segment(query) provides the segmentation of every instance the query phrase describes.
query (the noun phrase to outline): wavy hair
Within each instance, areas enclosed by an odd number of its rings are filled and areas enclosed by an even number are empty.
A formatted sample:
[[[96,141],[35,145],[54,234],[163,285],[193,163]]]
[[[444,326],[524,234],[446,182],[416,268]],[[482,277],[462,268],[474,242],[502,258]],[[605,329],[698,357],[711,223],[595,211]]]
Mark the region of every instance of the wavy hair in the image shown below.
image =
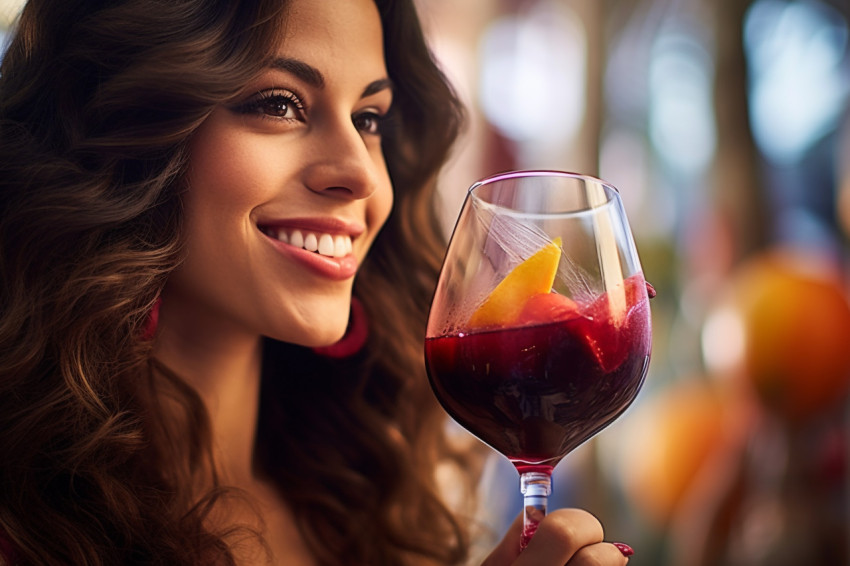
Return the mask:
[[[207,518],[232,492],[217,482],[207,414],[197,393],[151,358],[151,344],[140,339],[145,317],[183,252],[181,199],[189,138],[215,107],[231,99],[261,70],[287,21],[283,0],[29,0],[0,69],[0,532],[24,563],[117,564],[233,564],[229,547],[242,531],[212,532]],[[393,212],[358,275],[354,290],[372,315],[367,348],[351,359],[331,362],[297,346],[267,341],[256,456],[291,505],[306,541],[321,564],[460,563],[468,550],[463,528],[439,498],[433,475],[438,462],[453,456],[443,437],[443,415],[426,386],[421,345],[428,306],[444,246],[434,207],[435,178],[459,129],[462,108],[427,50],[412,0],[377,0],[384,26],[387,67],[395,87],[393,119],[382,143],[396,194]],[[215,486],[199,494],[199,485]]]

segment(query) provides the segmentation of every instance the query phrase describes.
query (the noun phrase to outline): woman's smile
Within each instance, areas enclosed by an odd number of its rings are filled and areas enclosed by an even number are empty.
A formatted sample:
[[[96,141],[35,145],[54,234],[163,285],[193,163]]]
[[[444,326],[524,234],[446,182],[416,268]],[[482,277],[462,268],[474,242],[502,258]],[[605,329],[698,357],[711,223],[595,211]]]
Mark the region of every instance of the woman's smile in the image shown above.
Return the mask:
[[[351,253],[353,245],[350,235],[334,235],[327,233],[316,234],[311,232],[303,232],[297,229],[290,231],[285,229],[265,228],[262,232],[270,237],[283,243],[328,257],[341,258]]]
[[[277,252],[300,263],[310,269],[318,275],[336,280],[343,280],[353,277],[356,273],[359,262],[354,253],[354,241],[366,230],[362,223],[328,218],[300,218],[280,221],[265,221],[258,223],[258,228],[270,240]]]

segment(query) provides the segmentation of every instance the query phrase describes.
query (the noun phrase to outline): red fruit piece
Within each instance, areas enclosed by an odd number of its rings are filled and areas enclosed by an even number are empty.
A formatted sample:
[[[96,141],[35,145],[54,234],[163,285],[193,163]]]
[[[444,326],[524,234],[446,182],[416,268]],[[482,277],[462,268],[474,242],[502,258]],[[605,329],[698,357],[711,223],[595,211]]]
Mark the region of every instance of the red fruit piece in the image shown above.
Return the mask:
[[[642,276],[634,275],[624,280],[622,288],[618,286],[599,296],[588,307],[584,314],[590,319],[586,321],[585,336],[588,345],[604,371],[612,371],[625,361],[629,354],[639,343],[648,342],[649,331],[648,292]],[[648,350],[648,344],[640,344],[639,348]]]
[[[565,296],[552,292],[537,294],[528,299],[519,316],[518,321],[520,326],[527,326],[565,320],[579,316],[579,308],[576,302]]]

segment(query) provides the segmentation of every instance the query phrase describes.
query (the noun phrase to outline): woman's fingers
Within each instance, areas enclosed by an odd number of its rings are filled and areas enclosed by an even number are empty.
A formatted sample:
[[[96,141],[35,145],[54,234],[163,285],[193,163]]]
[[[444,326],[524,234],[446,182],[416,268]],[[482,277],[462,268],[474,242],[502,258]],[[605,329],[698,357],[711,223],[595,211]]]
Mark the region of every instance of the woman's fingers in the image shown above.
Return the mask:
[[[525,551],[519,552],[519,541],[522,528],[522,516],[517,517],[502,540],[485,561],[483,566],[560,566],[566,564],[570,566],[623,566],[628,562],[627,551],[611,543],[603,542],[603,528],[599,521],[588,512],[577,509],[559,509],[546,516],[539,526]]]
[[[584,547],[602,542],[604,536],[602,525],[592,514],[580,509],[559,509],[547,515],[539,525],[537,530],[526,548],[514,562],[514,566],[529,566],[547,564],[567,564],[577,552]]]

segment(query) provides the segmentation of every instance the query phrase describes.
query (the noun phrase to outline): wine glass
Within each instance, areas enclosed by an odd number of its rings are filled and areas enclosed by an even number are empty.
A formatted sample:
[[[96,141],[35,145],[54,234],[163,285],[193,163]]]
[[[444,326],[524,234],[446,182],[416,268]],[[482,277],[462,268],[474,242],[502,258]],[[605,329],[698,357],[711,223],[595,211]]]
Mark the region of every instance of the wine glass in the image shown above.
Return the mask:
[[[461,425],[512,462],[518,471],[524,500],[524,526],[520,545],[524,549],[546,512],[553,469],[564,456],[615,420],[635,399],[646,375],[651,351],[651,328],[648,298],[655,293],[645,281],[630,229],[617,190],[603,181],[589,176],[553,171],[515,171],[489,177],[470,187],[450,240],[429,315],[425,343],[426,366],[433,391],[445,410]]]

